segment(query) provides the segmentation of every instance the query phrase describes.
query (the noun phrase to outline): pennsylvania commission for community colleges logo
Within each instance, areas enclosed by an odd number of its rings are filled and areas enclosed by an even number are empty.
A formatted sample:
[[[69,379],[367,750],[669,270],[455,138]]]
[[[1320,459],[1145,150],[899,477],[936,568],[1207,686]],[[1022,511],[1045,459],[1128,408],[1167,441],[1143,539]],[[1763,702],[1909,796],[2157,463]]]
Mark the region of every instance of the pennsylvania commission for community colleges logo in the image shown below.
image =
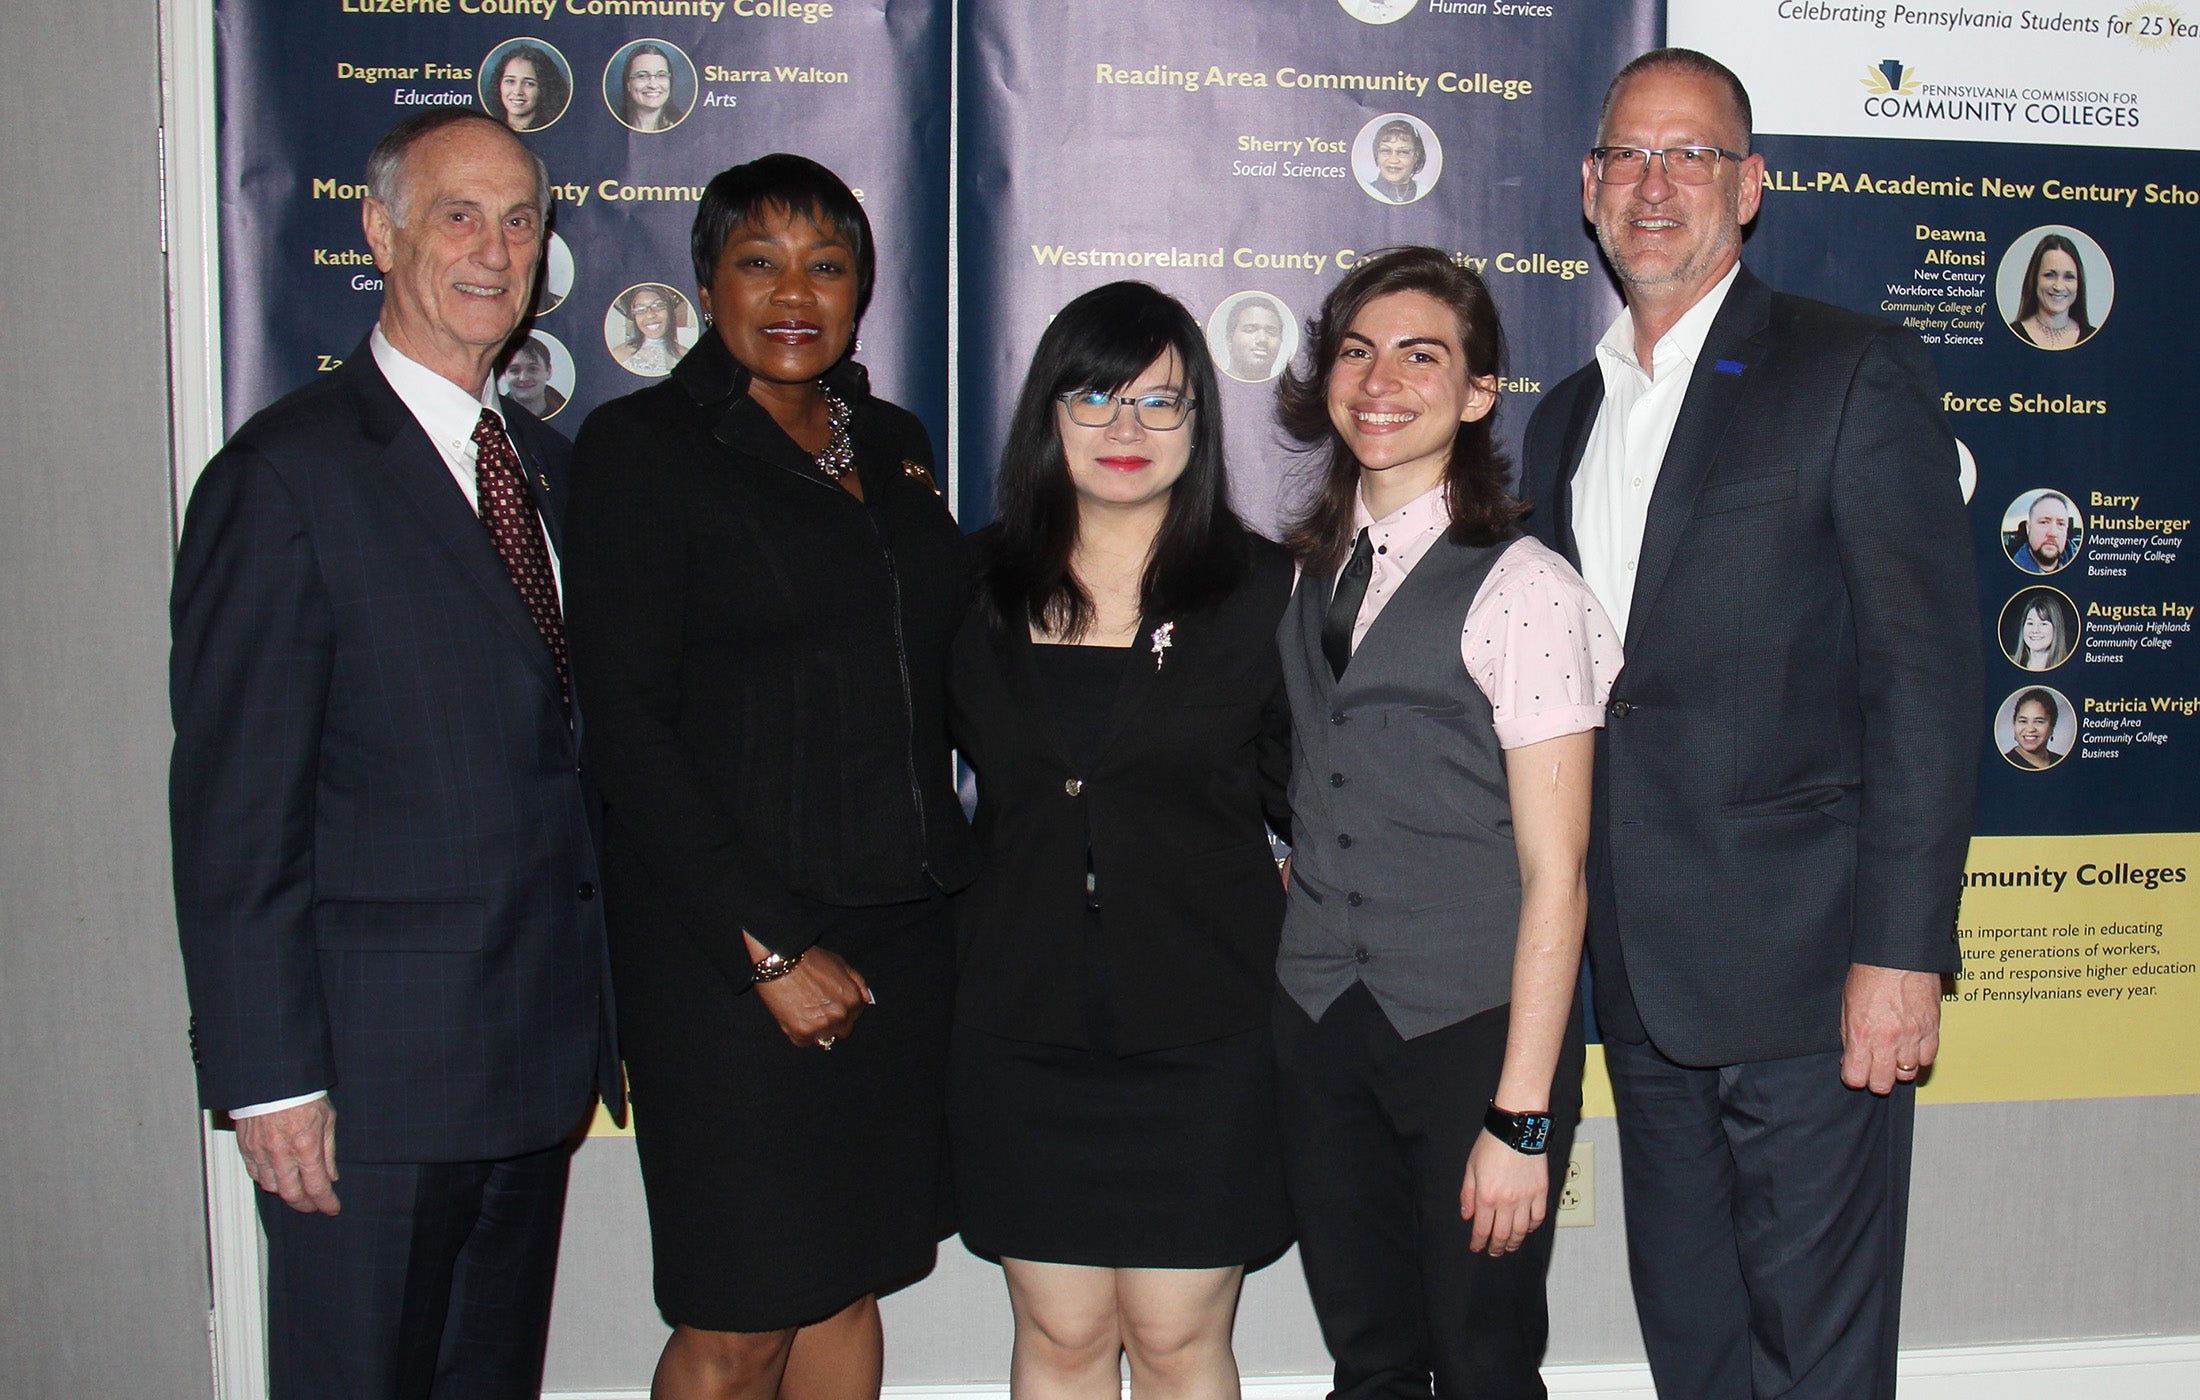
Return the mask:
[[[1954,123],[1976,126],[2012,125],[2071,128],[2106,127],[2137,128],[2141,125],[2138,94],[2133,93],[1986,83],[1941,84],[1922,81],[1916,69],[1892,57],[1867,70],[1860,83],[1867,90],[1861,107],[1866,116],[1880,119]]]

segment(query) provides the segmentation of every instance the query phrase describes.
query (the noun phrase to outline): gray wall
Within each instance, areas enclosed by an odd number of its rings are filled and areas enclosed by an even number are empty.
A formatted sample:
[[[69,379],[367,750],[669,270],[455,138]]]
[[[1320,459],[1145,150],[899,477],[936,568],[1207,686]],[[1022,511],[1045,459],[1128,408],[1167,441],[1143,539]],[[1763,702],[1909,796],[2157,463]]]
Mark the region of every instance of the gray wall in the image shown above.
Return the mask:
[[[0,84],[0,429],[0,733],[0,989],[0,1112],[0,1397],[208,1395],[200,1170],[168,895],[163,811],[165,599],[171,532],[162,287],[154,161],[157,9],[147,0],[7,0],[6,53],[16,73],[69,72],[101,97],[97,114],[39,106],[40,83]],[[1909,1346],[1942,1346],[2085,1336],[2200,1333],[2200,1207],[2189,1182],[2200,1148],[2200,1099],[1940,1107],[1922,1115],[1906,1332]],[[646,1240],[630,1143],[599,1140],[583,1150],[576,1175],[549,1379],[554,1389],[644,1387],[663,1333],[650,1305]],[[997,1379],[1005,1375],[1008,1324],[997,1272],[949,1243],[936,1276],[888,1303],[890,1378],[901,1383]],[[1613,1136],[1608,1120],[1586,1130],[1599,1149],[1598,1226],[1563,1232],[1553,1279],[1555,1362],[1638,1358],[1626,1289]],[[1302,1373],[1324,1362],[1290,1257],[1250,1282],[1238,1337],[1248,1373]]]
[[[0,469],[0,805],[0,1188],[0,1396],[187,1397],[208,1394],[207,1288],[197,1131],[185,1045],[185,1012],[169,896],[163,788],[167,745],[164,606],[170,554],[167,370],[156,160],[158,15],[152,0],[6,0],[5,55],[12,73],[48,76],[96,100],[51,103],[52,81],[0,83]]]
[[[2200,1205],[2192,1188],[2193,1162],[2200,1159],[2200,1098],[1936,1106],[1920,1113],[1903,1343],[1906,1348],[1968,1346],[2085,1337],[2200,1334]],[[664,1333],[649,1304],[646,1229],[630,1143],[598,1139],[583,1150],[574,1184],[549,1371],[550,1389],[643,1388]],[[889,1383],[926,1384],[1005,1380],[1009,1336],[1007,1306],[998,1271],[949,1241],[933,1277],[886,1302]],[[1552,1363],[1641,1360],[1626,1276],[1616,1133],[1605,1118],[1582,1130],[1597,1151],[1596,1226],[1560,1231],[1550,1287],[1553,1313]],[[1327,1364],[1292,1254],[1249,1280],[1236,1331],[1241,1366],[1247,1375],[1325,1373]]]

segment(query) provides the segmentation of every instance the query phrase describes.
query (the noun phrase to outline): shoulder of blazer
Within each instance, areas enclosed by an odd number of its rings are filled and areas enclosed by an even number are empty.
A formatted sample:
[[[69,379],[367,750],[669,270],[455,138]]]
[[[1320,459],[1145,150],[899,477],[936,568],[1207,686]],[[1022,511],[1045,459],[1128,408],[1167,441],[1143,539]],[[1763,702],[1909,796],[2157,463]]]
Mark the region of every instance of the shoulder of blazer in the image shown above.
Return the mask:
[[[319,459],[361,437],[378,445],[388,443],[410,418],[399,398],[374,364],[369,345],[364,340],[335,371],[320,375],[252,415],[230,438],[227,447],[254,450],[275,459],[299,456]]]

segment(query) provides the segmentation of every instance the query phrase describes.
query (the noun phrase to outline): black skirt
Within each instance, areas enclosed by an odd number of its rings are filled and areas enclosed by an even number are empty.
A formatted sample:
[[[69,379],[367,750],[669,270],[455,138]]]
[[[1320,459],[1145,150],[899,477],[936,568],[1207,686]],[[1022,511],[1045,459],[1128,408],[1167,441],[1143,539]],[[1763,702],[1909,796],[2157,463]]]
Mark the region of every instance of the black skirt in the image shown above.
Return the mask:
[[[614,947],[620,1020],[651,1232],[657,1304],[666,1321],[716,1331],[762,1332],[819,1322],[867,1294],[884,1293],[928,1274],[953,1221],[946,1176],[943,1099],[951,1012],[953,941],[946,900],[916,905],[842,911],[820,941],[864,976],[877,1000],[831,1051],[791,1044],[753,990],[737,991],[677,935]]]
[[[963,1027],[955,1031],[949,1112],[957,1197],[965,1246],[985,1257],[1117,1268],[1211,1268],[1267,1262],[1290,1244],[1292,1229],[1282,1178],[1274,1102],[1271,1038],[1266,1026],[1199,1044],[1124,1056],[1008,1039]]]

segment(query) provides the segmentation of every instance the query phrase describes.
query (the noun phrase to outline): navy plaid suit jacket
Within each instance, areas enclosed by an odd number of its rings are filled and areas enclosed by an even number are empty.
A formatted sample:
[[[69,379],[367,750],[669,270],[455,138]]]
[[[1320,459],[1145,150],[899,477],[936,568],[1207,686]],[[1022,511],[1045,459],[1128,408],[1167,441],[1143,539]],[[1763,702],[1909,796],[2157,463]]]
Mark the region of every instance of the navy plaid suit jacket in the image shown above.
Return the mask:
[[[1744,267],[1711,326],[1656,480],[1634,588],[1624,668],[1612,691],[1595,758],[1588,934],[1600,1024],[1621,1040],[1649,1039],[1684,1065],[1723,1065],[1840,1050],[1842,993],[1850,963],[1942,972],[1956,968],[1955,920],[1973,808],[1982,684],[1972,544],[1932,363],[1921,342],[1892,323],[1772,291]],[[1549,392],[1527,428],[1524,476],[1533,533],[1578,565],[1571,490],[1604,394],[1595,360]]]
[[[206,468],[190,499],[173,585],[171,810],[177,904],[202,1105],[219,1110],[327,1089],[339,1114],[338,1156],[349,1161],[495,1160],[555,1144],[582,1120],[595,1084],[619,1095],[592,804],[579,767],[579,733],[563,712],[549,655],[490,540],[432,444],[361,346],[344,365],[253,417]],[[525,412],[507,405],[506,415],[555,547],[559,538],[568,444]]]

